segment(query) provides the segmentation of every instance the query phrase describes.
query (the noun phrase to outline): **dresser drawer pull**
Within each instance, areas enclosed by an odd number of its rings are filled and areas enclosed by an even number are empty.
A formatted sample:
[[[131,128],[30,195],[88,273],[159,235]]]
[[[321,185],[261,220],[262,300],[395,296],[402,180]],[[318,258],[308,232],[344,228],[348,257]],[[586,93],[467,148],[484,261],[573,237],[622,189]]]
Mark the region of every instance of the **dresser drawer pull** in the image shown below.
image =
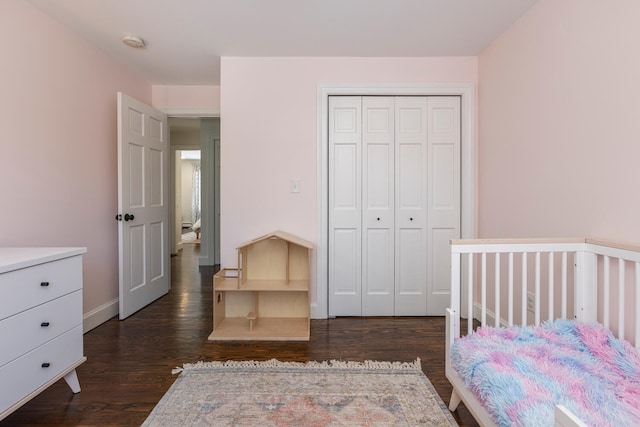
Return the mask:
[[[48,282],[41,282],[40,286],[43,287],[48,287],[50,283]]]
[[[42,363],[41,367],[43,368],[47,368],[50,367],[51,364],[49,362],[46,362]]]
[[[51,324],[48,322],[42,322],[41,325],[41,327],[47,327]]]

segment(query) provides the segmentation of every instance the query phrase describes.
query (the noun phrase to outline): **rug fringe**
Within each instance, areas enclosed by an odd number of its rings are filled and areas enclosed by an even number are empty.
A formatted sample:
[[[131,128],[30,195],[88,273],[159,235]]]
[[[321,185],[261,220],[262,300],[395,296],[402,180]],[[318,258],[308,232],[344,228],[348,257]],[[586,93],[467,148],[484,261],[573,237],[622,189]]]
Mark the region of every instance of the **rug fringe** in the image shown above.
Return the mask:
[[[353,369],[376,370],[400,370],[411,371],[416,370],[421,371],[421,365],[420,360],[418,357],[414,362],[382,361],[378,361],[366,360],[361,362],[355,361],[329,360],[331,361],[286,362],[273,359],[266,361],[235,361],[231,360],[223,361],[211,361],[207,362],[199,361],[193,364],[189,363],[185,363],[182,368],[177,367],[172,370],[172,374],[176,374],[188,370],[215,368],[293,368],[316,369]]]

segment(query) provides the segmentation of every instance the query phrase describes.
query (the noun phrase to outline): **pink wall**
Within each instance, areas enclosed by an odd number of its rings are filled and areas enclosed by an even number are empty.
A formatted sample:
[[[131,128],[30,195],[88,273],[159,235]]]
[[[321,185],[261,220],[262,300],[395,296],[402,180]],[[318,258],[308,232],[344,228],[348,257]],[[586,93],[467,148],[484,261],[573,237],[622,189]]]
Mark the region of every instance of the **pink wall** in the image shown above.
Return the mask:
[[[118,298],[117,226],[114,216],[117,210],[116,117],[116,91],[123,91],[147,103],[151,103],[151,86],[108,58],[102,53],[24,1],[2,0],[0,4],[0,51],[3,57],[0,78],[3,83],[0,116],[2,124],[2,141],[0,150],[0,194],[2,198],[0,215],[0,246],[85,246],[89,250],[84,259],[84,313]]]
[[[446,58],[253,58],[223,57],[221,67],[221,155],[222,163],[221,186],[221,261],[223,268],[236,266],[235,249],[237,245],[268,232],[279,229],[292,233],[315,243],[317,239],[317,149],[317,94],[319,84],[411,84],[456,83],[475,84],[477,77],[477,61],[475,57]],[[290,193],[290,182],[293,178],[301,181],[301,191],[297,194]]]
[[[201,109],[205,109],[220,112],[220,86],[195,86],[173,85],[154,85],[152,88],[152,98],[154,107],[160,109],[165,109],[170,108],[172,111]]]
[[[638,195],[640,147],[640,52],[638,48],[640,4],[637,0],[618,0],[611,2],[596,0],[542,0],[479,56],[479,146],[478,151],[479,199],[479,237],[593,236],[640,243],[640,199]]]

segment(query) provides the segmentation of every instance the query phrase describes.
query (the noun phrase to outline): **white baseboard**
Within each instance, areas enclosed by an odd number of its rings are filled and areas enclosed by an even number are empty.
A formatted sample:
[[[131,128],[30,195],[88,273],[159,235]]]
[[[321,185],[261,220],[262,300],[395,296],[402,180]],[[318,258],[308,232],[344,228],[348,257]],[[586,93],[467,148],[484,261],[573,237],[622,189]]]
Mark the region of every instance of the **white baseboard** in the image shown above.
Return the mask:
[[[310,319],[325,319],[329,318],[325,315],[322,315],[319,311],[317,302],[311,302],[310,305]]]
[[[117,298],[107,303],[102,305],[83,315],[83,333],[86,333],[119,314],[119,299]]]
[[[486,310],[486,326],[495,326],[495,313],[490,310]],[[481,305],[478,303],[474,303],[474,319],[481,320]],[[508,323],[504,319],[500,319],[500,323],[501,327],[507,327]]]

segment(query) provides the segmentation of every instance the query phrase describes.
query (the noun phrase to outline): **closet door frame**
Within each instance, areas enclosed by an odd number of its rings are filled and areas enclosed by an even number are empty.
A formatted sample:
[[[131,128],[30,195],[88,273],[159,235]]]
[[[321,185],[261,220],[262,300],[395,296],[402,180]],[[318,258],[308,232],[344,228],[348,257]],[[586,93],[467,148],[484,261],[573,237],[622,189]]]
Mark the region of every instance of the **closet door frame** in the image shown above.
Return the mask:
[[[328,318],[328,262],[329,256],[328,235],[329,231],[328,206],[328,175],[329,171],[328,150],[328,112],[329,96],[351,95],[368,96],[433,96],[444,95],[461,97],[461,238],[472,238],[475,234],[475,190],[476,186],[475,163],[475,85],[468,84],[391,85],[322,84],[318,86],[317,107],[317,156],[318,162],[317,169],[318,177],[317,181],[318,211],[317,215],[318,229],[316,248],[316,290],[312,292],[311,309],[311,317],[317,319]]]

